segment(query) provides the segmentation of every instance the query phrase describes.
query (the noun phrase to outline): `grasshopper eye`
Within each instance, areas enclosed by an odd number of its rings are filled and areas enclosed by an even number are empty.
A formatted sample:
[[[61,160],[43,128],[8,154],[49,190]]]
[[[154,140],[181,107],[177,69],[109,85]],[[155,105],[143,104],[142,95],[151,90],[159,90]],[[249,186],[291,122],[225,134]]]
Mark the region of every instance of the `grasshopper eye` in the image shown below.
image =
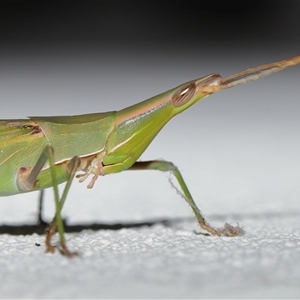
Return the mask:
[[[175,107],[178,107],[183,105],[189,101],[194,94],[196,89],[196,85],[193,81],[193,83],[189,83],[185,85],[172,96],[172,102]]]

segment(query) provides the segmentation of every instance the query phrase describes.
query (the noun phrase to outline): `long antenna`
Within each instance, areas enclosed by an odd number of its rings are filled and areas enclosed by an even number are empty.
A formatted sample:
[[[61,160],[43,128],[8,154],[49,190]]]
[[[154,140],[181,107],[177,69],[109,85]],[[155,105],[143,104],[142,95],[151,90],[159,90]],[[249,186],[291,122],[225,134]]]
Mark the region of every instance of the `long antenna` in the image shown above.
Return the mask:
[[[248,83],[252,81],[256,80],[282,70],[288,67],[294,66],[300,63],[300,56],[295,56],[295,57],[277,62],[262,65],[255,68],[251,68],[241,72],[235,74],[228,77],[224,79],[220,85],[212,86],[203,86],[203,92],[208,93],[213,93],[222,89],[225,89],[237,86],[238,85]]]

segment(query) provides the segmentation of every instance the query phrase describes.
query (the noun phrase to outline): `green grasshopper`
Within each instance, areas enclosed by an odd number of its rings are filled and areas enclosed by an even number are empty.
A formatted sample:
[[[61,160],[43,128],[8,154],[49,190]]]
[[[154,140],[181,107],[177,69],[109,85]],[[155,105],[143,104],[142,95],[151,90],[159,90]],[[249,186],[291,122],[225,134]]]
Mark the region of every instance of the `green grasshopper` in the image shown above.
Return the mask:
[[[198,208],[191,195],[178,168],[171,162],[162,160],[144,161],[137,161],[157,134],[171,118],[185,110],[200,100],[220,90],[230,88],[262,77],[300,63],[300,56],[274,63],[264,65],[238,73],[223,80],[219,74],[212,74],[186,83],[154,97],[119,111],[72,116],[40,117],[32,117],[28,119],[6,120],[0,121],[0,174],[2,175],[0,183],[0,196],[5,196],[53,187],[56,210],[55,215],[46,233],[46,251],[53,253],[55,248],[50,241],[57,230],[59,237],[59,243],[57,247],[65,255],[69,257],[78,254],[68,250],[64,236],[64,228],[61,216],[61,211],[65,201],[72,182],[76,173],[82,171],[76,176],[81,183],[91,175],[92,177],[87,187],[92,188],[98,177],[127,170],[155,170],[171,172],[177,180],[182,191],[183,196],[191,208],[201,228],[213,235],[224,236],[236,236],[242,234],[243,230],[239,226],[234,227],[226,223],[223,228],[215,228],[209,225]],[[58,185],[66,181],[62,196],[59,195]]]

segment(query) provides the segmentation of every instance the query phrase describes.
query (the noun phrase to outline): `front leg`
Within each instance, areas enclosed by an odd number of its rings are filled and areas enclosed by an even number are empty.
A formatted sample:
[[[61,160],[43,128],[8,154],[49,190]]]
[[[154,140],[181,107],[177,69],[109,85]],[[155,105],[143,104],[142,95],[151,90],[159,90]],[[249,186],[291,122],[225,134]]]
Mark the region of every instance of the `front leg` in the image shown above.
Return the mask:
[[[212,227],[209,223],[207,223],[201,212],[194,201],[184,180],[180,172],[176,166],[171,162],[160,160],[155,160],[151,161],[144,161],[136,162],[127,170],[157,170],[166,172],[167,171],[172,173],[176,178],[183,192],[179,191],[171,182],[172,185],[186,201],[192,209],[201,228],[206,231],[213,235],[224,236],[239,236],[245,234],[242,228],[238,226],[236,227],[230,225],[226,223],[223,228],[217,228]]]

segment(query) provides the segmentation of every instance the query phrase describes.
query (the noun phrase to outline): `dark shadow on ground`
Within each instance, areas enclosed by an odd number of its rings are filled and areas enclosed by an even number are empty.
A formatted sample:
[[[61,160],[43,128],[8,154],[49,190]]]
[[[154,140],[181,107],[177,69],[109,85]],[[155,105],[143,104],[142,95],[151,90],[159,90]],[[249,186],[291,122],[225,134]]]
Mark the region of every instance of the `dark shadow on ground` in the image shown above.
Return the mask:
[[[65,224],[65,232],[73,233],[76,232],[80,232],[87,229],[96,231],[99,230],[119,230],[125,228],[139,228],[144,226],[149,227],[159,224],[169,227],[175,220],[170,221],[163,219],[154,220],[142,222],[114,223],[110,224],[96,223],[92,223],[73,225],[69,225]],[[0,225],[0,234],[21,235],[30,235],[34,233],[40,234],[44,234],[49,224],[36,224],[26,225],[20,224],[22,225]]]

